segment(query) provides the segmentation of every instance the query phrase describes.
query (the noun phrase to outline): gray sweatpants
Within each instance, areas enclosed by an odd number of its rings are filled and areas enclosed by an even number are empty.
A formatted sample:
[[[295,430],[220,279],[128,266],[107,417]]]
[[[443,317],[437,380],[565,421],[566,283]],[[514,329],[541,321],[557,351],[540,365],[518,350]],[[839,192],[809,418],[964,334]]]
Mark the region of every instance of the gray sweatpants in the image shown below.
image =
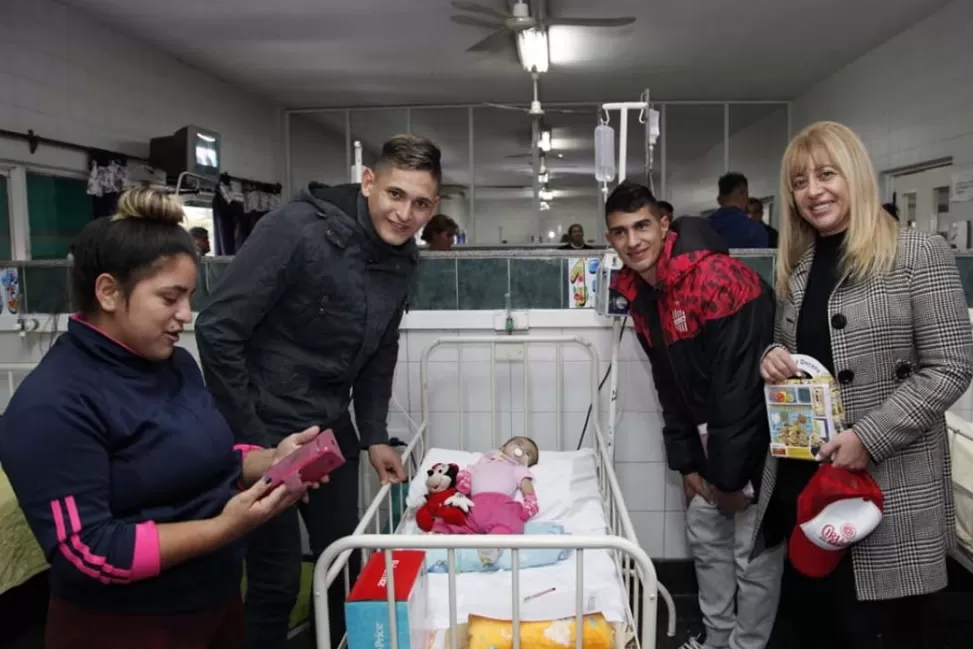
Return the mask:
[[[764,649],[771,634],[778,605],[786,544],[765,551],[753,560],[749,560],[757,511],[757,507],[751,506],[736,515],[724,513],[701,497],[695,496],[687,509],[686,524],[689,547],[694,559],[699,591],[699,603],[706,632],[705,649]]]

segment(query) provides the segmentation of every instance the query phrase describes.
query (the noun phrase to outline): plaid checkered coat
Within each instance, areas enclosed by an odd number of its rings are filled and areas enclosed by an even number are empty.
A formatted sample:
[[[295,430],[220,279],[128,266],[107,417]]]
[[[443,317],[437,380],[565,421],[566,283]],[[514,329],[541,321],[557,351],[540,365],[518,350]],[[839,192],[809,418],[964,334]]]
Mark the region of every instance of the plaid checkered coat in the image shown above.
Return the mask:
[[[859,600],[891,599],[933,592],[947,585],[946,554],[954,540],[955,517],[950,476],[951,471],[945,426],[945,411],[964,393],[973,377],[973,331],[954,256],[944,239],[906,227],[900,230],[897,263],[890,275],[861,282],[841,281],[832,294],[828,306],[834,362],[848,426],[855,430],[872,457],[868,470],[882,488],[885,498],[883,521],[871,535],[851,549]],[[795,352],[797,322],[814,253],[813,245],[799,262],[790,279],[788,299],[778,305],[774,342]],[[761,521],[775,482],[777,461],[771,457],[765,467],[758,513]]]

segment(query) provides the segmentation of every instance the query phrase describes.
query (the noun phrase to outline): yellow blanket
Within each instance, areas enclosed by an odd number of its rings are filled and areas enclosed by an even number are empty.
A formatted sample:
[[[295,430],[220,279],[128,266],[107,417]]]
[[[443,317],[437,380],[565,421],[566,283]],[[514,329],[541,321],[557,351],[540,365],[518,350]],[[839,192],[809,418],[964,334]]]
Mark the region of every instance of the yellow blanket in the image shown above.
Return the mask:
[[[575,647],[575,618],[559,620],[521,622],[520,629],[521,646],[533,649],[569,649]],[[471,615],[469,619],[469,649],[513,649],[513,625],[511,621],[493,619]],[[584,615],[583,648],[588,649],[612,649],[614,641],[614,630],[601,614]]]
[[[38,544],[29,528],[5,473],[0,468],[0,594],[20,585],[47,569],[48,565]]]

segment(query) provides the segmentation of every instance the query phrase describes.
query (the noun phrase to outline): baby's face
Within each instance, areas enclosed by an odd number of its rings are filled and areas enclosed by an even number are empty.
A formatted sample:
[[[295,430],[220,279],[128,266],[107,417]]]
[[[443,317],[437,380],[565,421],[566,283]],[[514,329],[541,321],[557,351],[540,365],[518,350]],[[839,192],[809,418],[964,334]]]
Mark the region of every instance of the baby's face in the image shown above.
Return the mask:
[[[505,443],[501,450],[505,454],[524,466],[533,466],[537,460],[537,449],[530,441],[522,438],[514,438]]]

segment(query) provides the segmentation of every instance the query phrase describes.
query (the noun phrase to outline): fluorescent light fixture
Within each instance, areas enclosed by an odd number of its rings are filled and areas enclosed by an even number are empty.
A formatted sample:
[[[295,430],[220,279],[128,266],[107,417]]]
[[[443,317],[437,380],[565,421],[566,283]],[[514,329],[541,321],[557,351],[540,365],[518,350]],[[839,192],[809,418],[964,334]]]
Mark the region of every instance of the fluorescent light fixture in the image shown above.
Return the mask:
[[[539,183],[543,185],[547,183],[549,179],[549,175],[547,172],[543,172],[538,175],[538,179]]]
[[[543,129],[540,134],[540,140],[539,145],[541,150],[548,153],[551,149],[551,129]]]
[[[547,32],[536,28],[532,28],[518,32],[517,40],[518,54],[522,65],[526,71],[531,72],[544,73],[548,71],[549,65],[549,52]]]
[[[554,231],[549,231],[548,234],[548,238],[553,240],[554,239],[556,235]]]
[[[554,192],[550,190],[546,188],[541,189],[539,193],[539,198],[543,201],[549,201],[553,200],[554,196]]]
[[[539,202],[539,210],[542,211],[548,211],[550,208],[550,204],[544,201]]]

